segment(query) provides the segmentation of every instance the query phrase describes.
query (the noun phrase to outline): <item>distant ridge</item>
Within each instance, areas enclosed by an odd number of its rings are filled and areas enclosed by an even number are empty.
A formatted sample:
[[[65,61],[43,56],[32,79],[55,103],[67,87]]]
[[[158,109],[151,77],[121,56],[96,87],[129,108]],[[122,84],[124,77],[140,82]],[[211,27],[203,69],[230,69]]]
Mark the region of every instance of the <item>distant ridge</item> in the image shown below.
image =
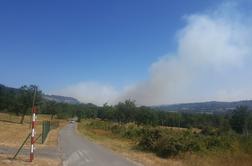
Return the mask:
[[[43,95],[43,98],[50,101],[53,101],[61,103],[75,104],[79,104],[80,102],[76,99],[72,97],[68,97],[55,95]]]
[[[226,112],[224,111],[232,110],[239,106],[246,106],[250,109],[252,109],[252,100],[242,100],[242,101],[224,102],[213,101],[207,102],[191,103],[175,104],[169,105],[165,105],[153,106],[153,108],[164,111],[184,111],[203,112]]]
[[[18,92],[20,90],[16,89],[18,88],[8,87],[2,84],[0,84],[0,88],[3,89],[8,90],[6,91],[11,91]]]
[[[61,103],[76,104],[81,104],[79,103],[81,102],[76,99],[72,97],[68,97],[55,95],[49,95],[43,94],[43,99],[51,101],[53,101]],[[11,92],[15,93],[19,93],[19,89],[17,88],[8,87],[2,84],[0,84],[0,91],[1,89],[10,93]]]

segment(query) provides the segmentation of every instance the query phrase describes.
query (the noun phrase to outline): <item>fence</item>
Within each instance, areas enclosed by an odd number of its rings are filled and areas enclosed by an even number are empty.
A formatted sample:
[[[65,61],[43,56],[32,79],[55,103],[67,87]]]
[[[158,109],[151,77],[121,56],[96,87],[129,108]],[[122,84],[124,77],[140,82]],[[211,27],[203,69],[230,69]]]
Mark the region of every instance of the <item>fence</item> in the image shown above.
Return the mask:
[[[47,136],[51,129],[57,128],[59,126],[59,122],[57,121],[43,121],[42,126],[42,145],[44,143],[47,137]]]

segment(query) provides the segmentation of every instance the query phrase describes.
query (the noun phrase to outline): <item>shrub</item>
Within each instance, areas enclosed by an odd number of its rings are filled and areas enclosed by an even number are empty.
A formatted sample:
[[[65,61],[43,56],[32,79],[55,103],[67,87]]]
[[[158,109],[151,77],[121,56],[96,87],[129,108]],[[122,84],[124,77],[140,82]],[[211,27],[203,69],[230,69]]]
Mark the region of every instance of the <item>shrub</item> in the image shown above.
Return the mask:
[[[161,132],[162,133],[160,129],[150,128],[143,128],[141,131],[141,137],[139,141],[138,146],[140,149],[150,151],[154,151],[156,148],[156,143],[158,139],[162,137],[162,136]]]
[[[158,155],[162,157],[174,156],[180,154],[178,153],[191,152],[200,151],[202,148],[202,144],[199,140],[199,137],[195,134],[190,131],[185,131],[179,132],[170,130],[170,131],[163,134],[161,138],[157,140],[155,151],[157,154]]]
[[[109,130],[114,134],[118,135],[121,137],[137,140],[137,145],[138,149],[153,152],[162,157],[166,157],[173,156],[177,155],[181,153],[192,152],[200,152],[215,150],[217,149],[222,150],[228,150],[233,148],[235,141],[239,146],[239,141],[238,136],[231,133],[219,134],[215,128],[204,128],[200,133],[194,132],[191,130],[174,130],[160,127],[142,126],[138,126],[134,123],[122,124],[115,123],[107,121],[94,120],[87,125],[92,128],[100,129]],[[246,151],[251,152],[252,146],[252,140],[247,138],[243,138],[240,142],[242,142],[240,147]]]
[[[195,152],[207,150],[220,149],[224,150],[231,149],[232,147],[232,137],[228,136],[205,135],[204,134],[194,133],[193,132],[189,130],[185,131],[177,131],[165,129],[166,130],[156,128],[154,129],[144,129],[144,133],[141,138],[138,145],[141,149],[151,151],[162,157],[166,157],[178,155],[178,154],[188,152]]]
[[[112,123],[108,121],[94,120],[87,124],[88,127],[96,129],[110,130],[110,129],[112,125]]]
[[[123,130],[121,125],[115,124],[116,125],[112,125],[111,130],[112,133],[115,134],[120,134],[121,135],[122,130]]]
[[[132,123],[130,124],[128,124],[125,129],[122,136],[126,138],[132,139],[136,139],[140,137],[141,137],[142,132],[140,131],[142,131],[141,127],[139,127],[136,125]]]
[[[208,127],[203,127],[200,133],[204,135],[217,135],[218,134],[217,130],[211,127],[207,126]]]
[[[178,154],[182,151],[184,151],[184,148],[180,141],[173,136],[171,135],[164,135],[160,139],[159,138],[155,144],[155,150],[157,154],[158,155],[162,157],[173,156]]]
[[[248,136],[249,137],[245,136],[244,136],[240,138],[240,143],[241,149],[245,152],[249,154],[252,154],[252,135]]]

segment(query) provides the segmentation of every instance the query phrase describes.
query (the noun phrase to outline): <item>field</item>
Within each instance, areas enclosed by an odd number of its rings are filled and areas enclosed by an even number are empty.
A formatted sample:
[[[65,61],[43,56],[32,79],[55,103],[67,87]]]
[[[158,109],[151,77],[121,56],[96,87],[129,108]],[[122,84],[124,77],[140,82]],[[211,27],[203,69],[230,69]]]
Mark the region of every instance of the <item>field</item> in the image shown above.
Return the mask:
[[[237,166],[235,165],[244,166],[252,166],[252,156],[239,151],[229,152],[221,151],[203,152],[205,153],[198,152],[200,153],[186,153],[170,157],[164,158],[159,157],[155,154],[150,152],[139,150],[136,146],[138,139],[128,139],[112,132],[110,130],[102,129],[98,127],[93,127],[89,124],[96,124],[97,120],[83,120],[78,126],[78,130],[80,134],[87,137],[91,140],[106,147],[111,149],[117,153],[119,153],[132,160],[142,164],[146,166],[165,166],[169,165],[174,166],[210,166],[214,165],[219,166],[217,165],[226,166]],[[176,128],[173,130],[181,130]]]
[[[30,122],[30,116],[25,116],[25,119],[23,124],[19,124],[20,119],[21,118],[15,115],[3,113],[0,113],[0,146],[8,147],[13,148],[18,148],[23,142],[27,136],[31,131]],[[45,120],[49,120],[50,118],[49,116],[45,115],[37,115],[37,120],[35,128],[36,130],[36,138],[39,138],[38,139],[35,145],[37,151],[41,148],[56,148],[58,143],[58,134],[61,127],[65,125],[66,122],[63,120],[56,120],[59,121],[60,127],[53,129],[49,132],[48,136],[44,144],[41,144],[41,137],[38,136],[42,133],[42,121]],[[26,164],[35,165],[59,165],[60,161],[61,160],[55,159],[42,158],[40,157],[35,159],[33,163],[29,163],[27,162],[28,156],[21,156],[23,155],[18,156],[16,160],[13,161],[9,159],[15,154],[1,154],[0,157],[0,165],[28,165]],[[26,143],[24,147],[24,148],[29,149],[30,145],[30,138]]]
[[[0,133],[1,131],[0,140],[0,145],[8,146],[13,147],[17,147],[22,144],[23,141],[26,137],[31,131],[30,120],[30,116],[25,116],[24,124],[19,124],[20,117],[13,115],[4,113],[0,113]],[[53,129],[48,136],[46,142],[42,146],[41,141],[41,136],[37,141],[37,146],[41,147],[48,146],[56,146],[57,144],[57,137],[59,130],[59,128],[55,129]],[[37,115],[36,130],[36,139],[42,132],[42,121],[45,120],[49,120],[50,117],[46,115]],[[64,121],[60,121],[60,125],[64,124]],[[30,141],[27,141],[26,145],[30,145]],[[15,133],[15,136],[13,136],[13,133]]]

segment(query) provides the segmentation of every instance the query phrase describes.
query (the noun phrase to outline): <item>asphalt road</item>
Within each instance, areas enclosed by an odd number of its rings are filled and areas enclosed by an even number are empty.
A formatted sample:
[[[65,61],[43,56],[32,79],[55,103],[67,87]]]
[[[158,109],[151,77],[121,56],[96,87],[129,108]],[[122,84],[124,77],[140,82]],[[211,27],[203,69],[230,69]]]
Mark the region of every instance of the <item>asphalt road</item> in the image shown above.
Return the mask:
[[[75,131],[75,123],[71,124],[71,123],[65,127],[61,130],[60,134],[59,143],[62,161],[63,162],[63,166],[136,166],[136,164],[135,164],[127,159],[126,159],[99,145],[95,144],[91,142],[87,139],[78,135]]]

